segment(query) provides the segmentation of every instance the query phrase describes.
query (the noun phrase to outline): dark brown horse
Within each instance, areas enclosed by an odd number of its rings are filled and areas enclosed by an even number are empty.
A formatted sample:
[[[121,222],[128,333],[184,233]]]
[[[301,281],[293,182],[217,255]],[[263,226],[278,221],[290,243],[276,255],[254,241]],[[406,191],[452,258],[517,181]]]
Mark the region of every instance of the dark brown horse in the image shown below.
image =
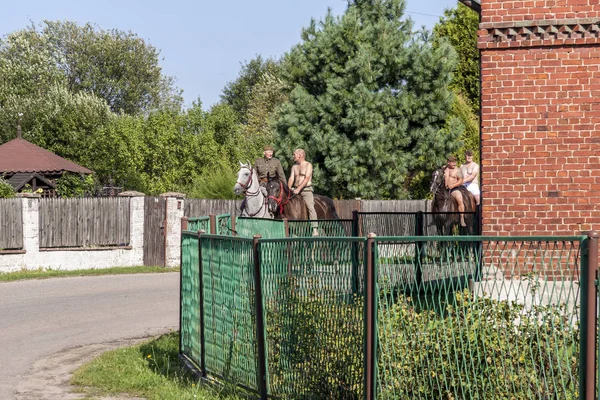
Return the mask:
[[[266,185],[268,196],[268,203],[269,209],[278,219],[287,218],[291,220],[309,220],[306,204],[301,195],[294,195],[287,183],[276,177],[268,181]],[[333,200],[325,196],[314,194],[315,210],[317,214],[317,219],[327,220],[334,219],[339,219]]]
[[[446,187],[444,169],[437,169],[433,174],[430,190],[434,196],[431,209],[437,230],[439,236],[451,235],[455,226],[460,226],[460,217],[457,201]],[[476,206],[475,197],[462,185],[458,188],[461,192],[465,209],[465,213],[464,218],[466,227],[461,227],[460,231],[461,235],[465,233],[469,235],[473,234]]]

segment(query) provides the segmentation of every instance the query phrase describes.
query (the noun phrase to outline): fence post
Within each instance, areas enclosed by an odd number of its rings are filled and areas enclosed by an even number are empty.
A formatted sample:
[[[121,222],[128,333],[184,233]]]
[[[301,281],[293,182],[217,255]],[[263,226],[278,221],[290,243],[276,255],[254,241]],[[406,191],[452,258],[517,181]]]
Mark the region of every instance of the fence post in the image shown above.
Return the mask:
[[[351,285],[353,297],[358,293],[358,269],[359,251],[359,247],[357,242],[353,242],[351,249],[352,252],[351,257],[352,262],[351,277]],[[359,237],[358,220],[358,211],[353,209],[352,214],[352,237]]]
[[[199,299],[200,339],[200,366],[202,377],[207,377],[206,366],[206,351],[205,342],[204,299],[203,272],[202,252],[202,248],[201,237],[205,232],[204,230],[198,230],[198,241],[199,269]]]
[[[209,227],[210,231],[209,232],[214,235],[217,234],[216,219],[216,215],[214,214],[210,214],[209,217]]]
[[[360,235],[359,228],[358,213],[360,213],[356,210],[353,210],[352,213],[352,235],[353,237],[357,237]]]
[[[367,235],[366,252],[365,291],[365,342],[364,369],[365,373],[364,382],[364,400],[376,400],[377,353],[377,328],[376,324],[377,318],[377,301],[378,297],[377,288],[377,263],[375,262],[374,247],[374,239],[376,236],[373,232]]]
[[[188,226],[188,218],[184,216],[181,219],[181,228],[182,234],[181,234],[180,257],[180,274],[179,286],[180,290],[179,315],[179,330],[180,334],[179,349],[179,353],[181,356],[181,352],[183,341],[183,335],[181,334],[182,330],[182,316],[183,296],[182,292],[183,276],[183,231],[187,230]]]
[[[266,357],[265,332],[263,309],[263,301],[261,281],[260,242],[261,235],[253,235],[254,278],[255,294],[256,320],[256,335],[258,351],[258,377],[257,381],[260,398],[266,400],[267,398],[267,380]]]
[[[598,241],[600,234],[596,231],[583,232],[587,235],[586,243],[582,250],[582,264],[581,279],[582,285],[581,312],[580,349],[580,399],[591,400],[596,398],[596,342],[597,320],[597,294],[596,287],[598,267]]]
[[[230,227],[232,235],[233,236],[237,236],[236,227],[236,217],[234,214],[230,214],[230,218],[231,224],[230,222],[231,228]]]
[[[415,247],[415,254],[416,272],[415,270],[417,284],[420,288],[422,281],[422,272],[423,250],[425,243],[422,241],[417,241]],[[424,225],[423,220],[424,220],[422,211],[417,211],[415,215],[416,221],[416,229],[415,236],[424,236]]]

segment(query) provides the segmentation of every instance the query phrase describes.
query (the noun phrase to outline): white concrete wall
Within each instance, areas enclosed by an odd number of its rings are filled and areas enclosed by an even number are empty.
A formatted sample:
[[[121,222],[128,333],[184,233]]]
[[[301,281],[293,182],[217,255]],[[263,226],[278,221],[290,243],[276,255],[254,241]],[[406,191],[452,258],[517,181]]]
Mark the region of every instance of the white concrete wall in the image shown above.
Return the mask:
[[[106,268],[124,266],[143,266],[144,220],[144,197],[130,197],[130,249],[123,248],[115,249],[99,249],[47,250],[39,251],[39,198],[21,198],[23,205],[23,216],[24,254],[0,254],[0,272],[11,272],[26,269],[32,270],[42,268],[60,270],[70,270],[96,268]]]

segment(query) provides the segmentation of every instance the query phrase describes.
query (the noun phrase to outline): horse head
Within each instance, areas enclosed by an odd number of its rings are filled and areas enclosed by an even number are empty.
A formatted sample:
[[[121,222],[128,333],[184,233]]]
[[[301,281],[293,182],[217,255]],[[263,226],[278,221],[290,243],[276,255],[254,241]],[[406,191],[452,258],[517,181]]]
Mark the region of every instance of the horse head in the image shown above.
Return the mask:
[[[440,168],[434,171],[432,175],[432,179],[430,187],[430,192],[435,195],[441,187],[444,187],[445,180],[444,169]]]
[[[268,196],[268,203],[269,211],[274,214],[281,212],[280,208],[281,208],[284,202],[284,195],[285,195],[282,181],[277,178],[270,178],[270,176],[266,184],[266,189]]]
[[[236,184],[234,186],[233,190],[236,195],[241,195],[245,193],[251,185],[253,176],[253,171],[252,166],[248,160],[247,164],[240,162],[240,170],[238,171]]]

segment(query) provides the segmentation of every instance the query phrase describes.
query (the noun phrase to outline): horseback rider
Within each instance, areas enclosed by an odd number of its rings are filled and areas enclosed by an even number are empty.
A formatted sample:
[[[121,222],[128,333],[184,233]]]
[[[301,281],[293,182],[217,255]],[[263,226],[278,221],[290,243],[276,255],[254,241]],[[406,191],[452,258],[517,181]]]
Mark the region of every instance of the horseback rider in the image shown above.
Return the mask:
[[[305,151],[302,149],[296,149],[293,154],[293,156],[295,163],[292,168],[290,177],[288,181],[288,186],[293,189],[292,191],[294,195],[300,194],[303,198],[307,208],[310,221],[311,220],[317,220],[317,216],[315,208],[312,183],[313,165],[305,159],[306,155]],[[313,236],[318,236],[318,226],[316,222],[312,222]]]
[[[265,185],[269,178],[273,178],[277,176],[285,182],[286,178],[281,164],[279,159],[273,157],[273,146],[269,145],[264,146],[263,157],[257,158],[255,162],[254,167],[256,169],[261,186],[265,186]]]
[[[463,175],[463,184],[467,189],[470,192],[474,195],[477,205],[481,204],[480,203],[480,191],[478,181],[479,174],[480,168],[478,164],[473,161],[473,152],[470,150],[466,150],[465,153],[466,162],[459,167]]]
[[[466,225],[464,217],[465,208],[463,200],[463,196],[460,190],[463,183],[463,175],[460,168],[456,168],[456,158],[453,156],[447,156],[447,163],[446,167],[444,171],[445,177],[445,181],[446,189],[448,189],[453,197],[456,199],[460,216],[460,222],[461,226],[465,227]]]

